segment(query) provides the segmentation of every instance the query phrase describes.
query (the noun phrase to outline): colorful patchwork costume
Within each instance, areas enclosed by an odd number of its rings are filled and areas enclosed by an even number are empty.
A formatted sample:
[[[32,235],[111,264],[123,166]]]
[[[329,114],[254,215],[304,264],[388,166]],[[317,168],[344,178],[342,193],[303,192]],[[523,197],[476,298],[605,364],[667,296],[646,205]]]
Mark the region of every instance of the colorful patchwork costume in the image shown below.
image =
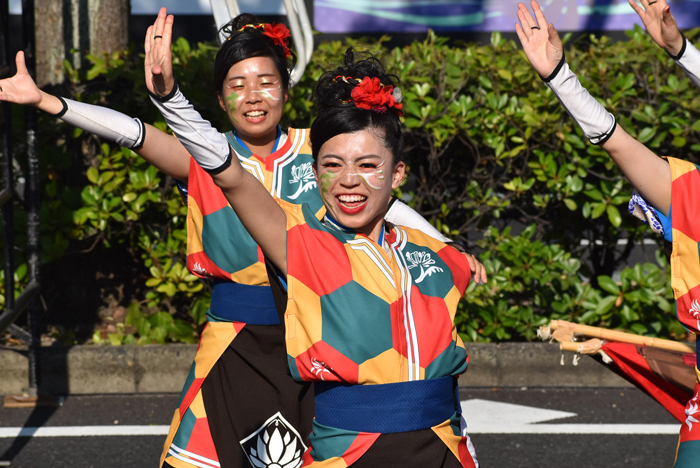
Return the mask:
[[[673,248],[670,261],[671,271],[671,282],[674,293],[678,318],[685,328],[697,335],[700,330],[700,167],[690,162],[668,157],[672,176],[672,197],[669,215],[671,223]],[[686,407],[686,421],[681,425],[675,468],[684,468],[697,467],[700,463],[700,372],[695,364],[698,379],[694,389],[694,397],[690,399]]]
[[[268,451],[280,441],[300,446],[299,458],[305,447],[303,441],[310,429],[314,411],[310,385],[296,383],[289,377],[284,350],[284,330],[274,305],[262,254],[208,174],[192,158],[187,187],[188,209],[188,269],[197,276],[215,280],[211,307],[207,314],[208,322],[201,336],[198,350],[182,393],[160,461],[179,468],[233,466],[268,466],[277,453]],[[243,166],[264,184],[273,196],[294,203],[307,203],[315,211],[323,211],[312,169],[312,161],[307,129],[290,129],[287,137],[279,131],[278,149],[265,159],[254,155],[231,133],[226,136]],[[239,405],[225,405],[230,398]],[[207,414],[217,414],[216,418],[207,418]]]
[[[340,226],[327,216],[320,221],[310,206],[294,205],[280,201],[287,215],[287,289],[273,279],[273,290],[285,322],[288,360],[292,375],[298,382],[315,382],[316,417],[304,457],[304,466],[335,468],[350,466],[428,466],[475,467],[468,449],[467,438],[460,435],[460,412],[456,384],[457,376],[467,370],[467,353],[454,325],[454,315],[470,279],[470,270],[466,258],[450,247],[416,230],[386,224],[383,239],[378,243]]]

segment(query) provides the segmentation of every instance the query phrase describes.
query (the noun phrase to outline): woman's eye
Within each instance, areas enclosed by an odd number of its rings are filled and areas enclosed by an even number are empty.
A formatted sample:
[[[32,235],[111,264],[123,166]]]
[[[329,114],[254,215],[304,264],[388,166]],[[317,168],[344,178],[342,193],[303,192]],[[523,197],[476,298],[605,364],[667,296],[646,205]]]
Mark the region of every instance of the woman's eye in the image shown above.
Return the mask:
[[[337,163],[324,163],[323,162],[322,167],[331,169],[340,167],[341,166]]]
[[[377,165],[372,163],[365,163],[360,165],[360,168],[365,169],[376,169],[377,167]]]

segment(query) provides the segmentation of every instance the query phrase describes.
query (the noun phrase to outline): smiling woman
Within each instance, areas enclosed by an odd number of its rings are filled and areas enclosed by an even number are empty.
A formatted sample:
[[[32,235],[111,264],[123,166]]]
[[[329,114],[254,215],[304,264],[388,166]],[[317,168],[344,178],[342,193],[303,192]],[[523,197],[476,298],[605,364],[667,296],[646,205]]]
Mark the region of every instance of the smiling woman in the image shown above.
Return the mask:
[[[209,173],[242,223],[264,253],[279,317],[285,328],[287,362],[293,378],[300,383],[314,382],[316,412],[303,461],[304,466],[476,467],[476,463],[461,423],[456,379],[467,367],[466,350],[454,327],[454,314],[470,279],[470,267],[464,256],[440,241],[416,230],[384,221],[392,191],[403,179],[400,93],[394,91],[397,81],[371,56],[356,62],[351,49],[345,54],[346,65],[321,76],[314,99],[319,114],[310,130],[316,182],[326,212],[316,212],[306,204],[294,204],[274,198],[236,158],[216,148],[215,141],[184,142],[200,165]],[[174,129],[204,125],[198,115],[189,112],[187,122],[173,122]],[[174,111],[168,110],[165,118],[173,118]]]

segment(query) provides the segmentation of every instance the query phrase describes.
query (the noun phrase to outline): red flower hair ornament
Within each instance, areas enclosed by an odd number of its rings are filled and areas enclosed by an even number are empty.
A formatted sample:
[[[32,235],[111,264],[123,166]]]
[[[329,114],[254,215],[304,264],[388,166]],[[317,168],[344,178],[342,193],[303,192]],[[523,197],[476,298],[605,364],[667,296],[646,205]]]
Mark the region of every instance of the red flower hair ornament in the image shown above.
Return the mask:
[[[288,46],[288,39],[291,35],[287,27],[283,24],[274,24],[266,23],[263,30],[263,34],[269,37],[273,40],[275,44],[283,48],[284,52],[285,58],[289,58],[291,56],[291,52]]]
[[[396,108],[401,116],[402,104],[401,105],[402,95],[399,88],[394,89],[393,85],[383,85],[377,77],[364,77],[361,82],[355,86],[351,93],[351,97],[357,107],[362,109],[371,110],[381,113],[385,112],[390,108]]]

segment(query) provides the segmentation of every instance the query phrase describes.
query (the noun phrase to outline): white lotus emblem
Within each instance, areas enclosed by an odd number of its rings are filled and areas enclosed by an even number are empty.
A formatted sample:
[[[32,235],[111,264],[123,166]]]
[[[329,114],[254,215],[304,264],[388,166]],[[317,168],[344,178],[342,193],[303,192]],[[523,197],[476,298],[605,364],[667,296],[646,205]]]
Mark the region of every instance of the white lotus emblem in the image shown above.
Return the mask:
[[[694,423],[700,422],[695,416],[700,410],[698,406],[698,398],[700,395],[699,393],[696,393],[693,399],[690,400],[685,410],[686,418],[686,424],[688,425],[689,431],[691,431]]]
[[[419,277],[415,279],[415,283],[420,283],[424,280],[426,276],[430,276],[434,273],[443,271],[443,269],[433,265],[437,262],[431,258],[431,254],[426,252],[407,252],[406,255],[407,260],[412,264],[408,266],[409,270],[416,267],[420,267],[421,272]]]
[[[299,468],[302,463],[302,455],[306,448],[297,431],[278,412],[263,425],[260,429],[243,440],[240,443],[250,463],[256,468]]]
[[[192,271],[196,274],[202,276],[209,277],[213,277],[213,275],[206,270],[199,262],[196,262],[193,267]]]
[[[689,311],[690,314],[695,318],[696,318],[696,324],[697,330],[700,330],[700,304],[697,300],[693,300],[691,303],[691,307]]]
[[[325,362],[319,361],[315,358],[311,358],[312,367],[310,370],[313,374],[325,381],[324,373],[331,373],[328,366]]]
[[[312,168],[312,162],[304,163],[299,166],[293,165],[291,169],[292,179],[288,182],[291,184],[299,184],[299,187],[294,194],[288,197],[290,200],[294,200],[300,196],[303,193],[311,189],[316,188],[316,183]]]

